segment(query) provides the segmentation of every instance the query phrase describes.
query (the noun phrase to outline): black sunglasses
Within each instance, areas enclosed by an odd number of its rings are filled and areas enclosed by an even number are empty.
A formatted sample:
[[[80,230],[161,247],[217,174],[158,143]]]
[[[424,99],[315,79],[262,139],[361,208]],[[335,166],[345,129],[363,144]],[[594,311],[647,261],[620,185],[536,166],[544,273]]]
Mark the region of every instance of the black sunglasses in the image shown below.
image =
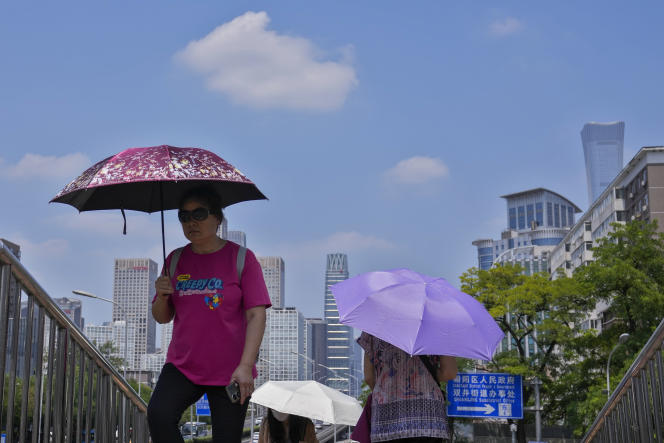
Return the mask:
[[[192,219],[197,221],[201,221],[206,220],[210,213],[209,209],[203,207],[199,207],[191,211],[183,210],[178,210],[178,218],[181,223],[185,223],[190,221]]]

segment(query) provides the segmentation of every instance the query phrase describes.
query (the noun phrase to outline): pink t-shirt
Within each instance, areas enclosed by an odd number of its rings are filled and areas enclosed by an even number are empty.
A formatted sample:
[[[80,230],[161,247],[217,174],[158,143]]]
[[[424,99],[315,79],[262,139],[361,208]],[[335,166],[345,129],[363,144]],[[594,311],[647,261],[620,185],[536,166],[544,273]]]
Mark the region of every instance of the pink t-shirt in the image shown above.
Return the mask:
[[[174,364],[192,383],[203,385],[227,385],[233,372],[240,362],[245,342],[247,322],[245,316],[245,310],[262,305],[271,306],[269,297],[260,265],[252,252],[247,249],[241,281],[238,281],[236,262],[239,246],[228,240],[222,249],[209,254],[196,254],[191,249],[191,244],[184,247],[171,280],[175,291],[169,299],[175,310],[172,339],[168,351],[166,362]],[[165,269],[170,269],[171,253],[166,260]],[[257,376],[255,366],[252,375]]]

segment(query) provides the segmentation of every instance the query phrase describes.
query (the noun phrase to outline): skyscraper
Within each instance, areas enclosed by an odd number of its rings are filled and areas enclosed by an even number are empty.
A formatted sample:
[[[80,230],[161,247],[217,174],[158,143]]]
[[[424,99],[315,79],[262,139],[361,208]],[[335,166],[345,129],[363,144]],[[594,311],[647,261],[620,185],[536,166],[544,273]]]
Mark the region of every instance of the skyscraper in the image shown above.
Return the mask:
[[[259,374],[256,380],[256,386],[259,386],[266,381],[271,379],[272,370],[269,356],[272,355],[270,348],[272,329],[272,310],[283,308],[285,295],[285,264],[282,257],[257,257],[258,261],[261,266],[268,293],[272,304],[272,308],[267,310],[266,326],[259,352],[259,360],[257,363],[257,369]],[[279,324],[278,320],[275,324]]]
[[[162,353],[167,353],[170,343],[172,339],[173,327],[173,319],[169,323],[161,325],[161,332],[160,349]]]
[[[591,122],[584,125],[581,134],[585,160],[587,179],[589,206],[593,203],[623,168],[624,121],[615,121],[617,122],[603,123]]]
[[[283,258],[274,256],[269,257],[257,257],[262,269],[263,274],[266,285],[273,308],[280,308],[284,307],[285,301],[285,264]]]
[[[135,365],[140,364],[142,354],[155,353],[156,323],[151,314],[151,301],[154,295],[154,284],[158,274],[157,264],[152,260],[145,258],[130,258],[128,259],[115,259],[113,294],[113,299],[120,307],[114,304],[112,317],[114,322],[127,320],[129,326],[134,328],[135,334],[133,346],[129,345],[129,350],[135,354],[128,359]],[[134,369],[139,369],[135,366],[130,367]]]
[[[326,385],[346,393],[350,394],[350,378],[348,374],[350,370],[352,331],[350,327],[343,325],[339,322],[339,315],[336,302],[329,287],[349,277],[347,255],[342,253],[327,254],[325,282],[324,317],[327,323],[327,359],[328,375]]]
[[[235,230],[231,230],[227,231],[227,237],[226,239],[238,244],[241,246],[246,247],[246,235],[243,231]]]
[[[269,380],[304,380],[306,359],[304,355],[304,345],[306,330],[306,326],[303,315],[295,307],[269,308],[269,320],[268,325],[269,331],[268,364]]]
[[[80,300],[70,299],[65,297],[53,299],[57,305],[63,310],[79,329],[84,330],[84,319],[82,316],[82,304]]]
[[[307,328],[307,337],[305,343],[305,354],[308,357],[307,364],[306,378],[320,382],[324,382],[328,376],[325,367],[327,364],[327,325],[326,321],[320,318],[306,318]]]

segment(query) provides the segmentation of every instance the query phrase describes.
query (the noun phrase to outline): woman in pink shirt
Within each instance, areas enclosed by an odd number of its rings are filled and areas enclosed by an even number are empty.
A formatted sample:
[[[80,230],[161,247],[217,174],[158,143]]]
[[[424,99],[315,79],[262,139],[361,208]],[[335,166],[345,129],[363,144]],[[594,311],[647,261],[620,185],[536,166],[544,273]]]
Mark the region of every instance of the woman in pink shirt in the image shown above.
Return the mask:
[[[173,251],[166,260],[162,274],[155,283],[156,291],[152,306],[152,315],[158,323],[167,323],[173,320],[173,334],[166,360],[148,406],[148,421],[153,443],[183,442],[177,425],[184,411],[206,393],[210,406],[214,442],[240,442],[249,398],[253,391],[256,374],[255,363],[265,327],[266,309],[271,305],[260,265],[252,252],[217,236],[217,230],[223,219],[221,200],[214,190],[208,187],[198,187],[183,195],[178,215],[184,234],[190,243],[180,250]],[[230,398],[226,387],[239,386],[239,402]],[[171,262],[175,260],[177,264],[171,273]]]

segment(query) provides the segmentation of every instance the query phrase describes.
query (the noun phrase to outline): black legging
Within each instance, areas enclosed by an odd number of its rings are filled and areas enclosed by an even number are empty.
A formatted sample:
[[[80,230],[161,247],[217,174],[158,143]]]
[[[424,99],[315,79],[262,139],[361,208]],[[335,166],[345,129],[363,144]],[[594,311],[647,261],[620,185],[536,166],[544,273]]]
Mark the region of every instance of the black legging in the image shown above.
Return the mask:
[[[207,386],[194,384],[171,363],[167,363],[162,370],[148,405],[148,423],[153,443],[179,443],[184,441],[179,429],[178,424],[184,411],[206,392],[208,398],[211,414],[213,439],[213,443],[240,443],[248,404],[248,399],[243,405],[231,403],[228,397],[224,386]]]

